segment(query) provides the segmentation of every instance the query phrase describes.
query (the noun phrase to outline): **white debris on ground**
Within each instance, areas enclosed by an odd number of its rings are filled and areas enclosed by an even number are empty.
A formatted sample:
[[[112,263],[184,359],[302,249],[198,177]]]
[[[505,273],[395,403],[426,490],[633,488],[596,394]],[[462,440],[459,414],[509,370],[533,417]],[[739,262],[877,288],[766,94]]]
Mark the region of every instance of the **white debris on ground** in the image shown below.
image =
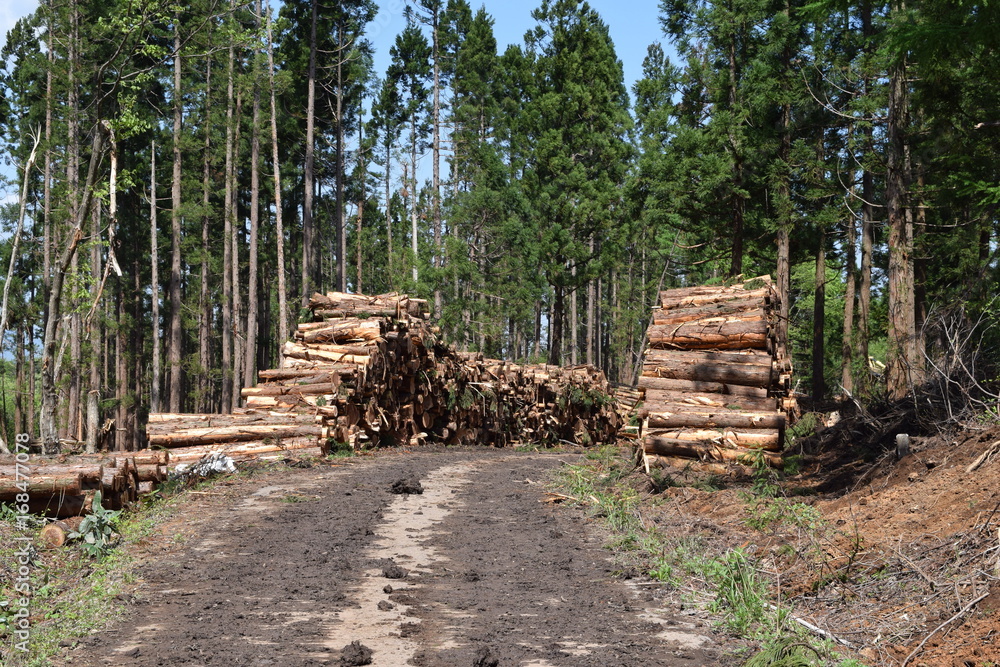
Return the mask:
[[[171,478],[178,478],[185,479],[193,477],[205,478],[216,474],[237,472],[237,468],[232,458],[220,452],[212,452],[204,456],[196,462],[190,464],[182,463],[177,465],[170,474]]]

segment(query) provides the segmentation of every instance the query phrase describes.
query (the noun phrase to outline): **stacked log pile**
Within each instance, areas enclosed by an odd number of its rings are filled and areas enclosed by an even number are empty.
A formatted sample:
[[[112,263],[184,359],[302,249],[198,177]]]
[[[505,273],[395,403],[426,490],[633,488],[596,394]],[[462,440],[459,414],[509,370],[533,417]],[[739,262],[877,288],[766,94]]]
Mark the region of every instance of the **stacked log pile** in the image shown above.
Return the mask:
[[[750,460],[747,454],[757,452],[771,465],[780,465],[785,426],[795,401],[788,398],[792,367],[785,346],[777,337],[778,294],[767,276],[725,287],[693,287],[660,292],[660,306],[653,313],[639,386],[644,393],[643,416],[643,448],[647,465],[666,462],[661,457],[695,458],[703,461],[742,462]]]
[[[140,493],[150,491],[167,477],[167,465],[169,458],[168,452],[145,450],[140,452],[122,453],[100,457],[95,456],[53,457],[33,457],[27,465],[16,463],[12,456],[0,460],[0,502],[20,505],[19,494],[27,494],[29,512],[58,519],[90,513],[97,491],[101,492],[103,506],[108,509],[123,509],[137,501]]]
[[[504,446],[525,442],[544,444],[568,443],[586,446],[612,441],[621,421],[609,392],[609,385],[602,371],[587,365],[564,367],[549,365],[518,364],[492,359],[466,359],[461,397],[472,409],[457,406],[452,415],[481,432],[479,442],[495,446]]]
[[[187,414],[155,413],[150,415],[147,427],[147,438],[150,448],[169,450],[171,464],[189,463],[215,451],[220,451],[235,459],[255,457],[265,454],[289,450],[315,450],[307,453],[318,454],[321,441],[328,431],[314,416],[276,410],[240,409],[231,414]]]
[[[620,420],[607,397],[608,386],[602,372],[585,366],[566,368],[538,365],[518,365],[458,352],[440,341],[428,321],[426,301],[394,293],[372,297],[339,293],[315,294],[310,301],[314,321],[298,325],[292,340],[283,344],[281,367],[259,372],[259,385],[241,390],[247,407],[233,415],[151,415],[148,431],[150,446],[170,447],[176,459],[194,447],[230,452],[246,448],[342,447],[354,449],[384,445],[419,445],[429,441],[451,444],[482,444],[502,446],[521,441],[546,442],[567,441],[585,445],[611,439]]]

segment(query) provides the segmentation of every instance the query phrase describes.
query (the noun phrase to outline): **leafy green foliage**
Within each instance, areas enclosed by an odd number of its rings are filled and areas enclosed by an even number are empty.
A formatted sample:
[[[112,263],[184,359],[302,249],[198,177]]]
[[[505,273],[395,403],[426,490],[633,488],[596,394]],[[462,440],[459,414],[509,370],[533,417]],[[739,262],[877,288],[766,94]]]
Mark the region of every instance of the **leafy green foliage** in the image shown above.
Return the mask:
[[[117,527],[121,511],[105,509],[102,505],[102,494],[98,490],[94,495],[92,512],[85,516],[77,530],[69,534],[68,538],[72,540],[81,540],[81,547],[85,553],[94,558],[104,558],[116,544],[119,533]]]

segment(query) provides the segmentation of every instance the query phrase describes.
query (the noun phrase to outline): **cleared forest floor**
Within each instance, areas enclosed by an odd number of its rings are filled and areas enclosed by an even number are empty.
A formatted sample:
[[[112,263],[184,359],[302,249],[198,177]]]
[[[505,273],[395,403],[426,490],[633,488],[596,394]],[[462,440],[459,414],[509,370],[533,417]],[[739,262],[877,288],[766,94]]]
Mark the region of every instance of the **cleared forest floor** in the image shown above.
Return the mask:
[[[386,453],[347,461],[338,467],[319,466],[239,480],[195,497],[149,541],[131,609],[122,620],[65,652],[64,660],[74,665],[270,665],[365,664],[363,646],[371,650],[371,665],[717,665],[721,646],[704,613],[663,608],[653,587],[631,585],[619,576],[601,529],[583,513],[544,503],[548,472],[575,456],[482,449]]]
[[[501,665],[739,665],[770,642],[774,618],[826,651],[824,665],[984,667],[1000,662],[1000,454],[983,457],[1000,438],[1000,428],[988,424],[955,434],[911,439],[912,452],[904,456],[871,445],[871,421],[845,420],[800,443],[800,473],[778,479],[761,472],[743,479],[684,470],[658,471],[651,478],[635,465],[629,448],[542,453],[486,448],[423,448],[307,463],[219,479],[211,486],[180,492],[144,537],[125,546],[141,565],[115,587],[120,615],[89,636],[66,640],[51,665],[273,665],[358,664],[436,666]],[[733,554],[746,555],[746,571],[769,595],[740,629],[720,588]],[[57,620],[61,597],[80,588],[49,581],[52,614]],[[86,583],[103,571],[81,558],[77,574]],[[71,548],[38,554],[39,564],[68,558]]]

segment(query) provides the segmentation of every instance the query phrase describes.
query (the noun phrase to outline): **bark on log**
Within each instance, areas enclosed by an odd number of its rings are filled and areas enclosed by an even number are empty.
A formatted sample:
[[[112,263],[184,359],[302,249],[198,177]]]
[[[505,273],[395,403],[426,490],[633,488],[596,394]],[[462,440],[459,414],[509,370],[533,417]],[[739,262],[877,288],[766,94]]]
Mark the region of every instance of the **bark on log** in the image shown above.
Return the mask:
[[[338,375],[345,375],[352,378],[358,369],[354,364],[344,364],[326,363],[318,364],[314,367],[271,369],[260,371],[258,374],[261,379],[273,381],[282,381],[302,378]]]
[[[647,360],[643,366],[643,376],[680,380],[723,383],[729,385],[740,385],[765,389],[771,386],[774,376],[771,364],[763,365],[741,364],[727,364],[695,361],[682,359]]]
[[[781,451],[781,433],[777,430],[753,430],[713,429],[701,427],[688,428],[656,429],[649,427],[643,430],[653,436],[683,441],[713,443],[726,446],[775,451]]]
[[[282,349],[283,354],[287,358],[316,362],[348,363],[363,366],[369,365],[372,361],[371,354],[358,354],[320,349],[325,346],[305,346],[290,341],[285,343]]]
[[[738,410],[746,412],[772,412],[781,409],[780,400],[773,397],[763,398],[735,395],[672,391],[652,389],[647,391],[643,406],[647,411],[656,412],[668,406],[677,406],[702,407],[706,409],[715,409]]]
[[[52,522],[43,527],[39,533],[39,539],[42,545],[46,548],[52,549],[64,546],[68,540],[68,535],[78,530],[83,520],[83,516],[74,516]]]
[[[26,493],[32,498],[37,497],[52,496],[61,494],[68,495],[78,495],[82,493],[81,474],[77,472],[63,475],[32,475],[29,479],[19,481],[12,477],[0,479],[0,501],[14,501],[19,494]],[[24,485],[23,489],[18,485]]]
[[[219,452],[236,459],[243,458],[251,458],[263,454],[287,451],[297,451],[319,447],[318,439],[314,437],[297,437],[275,442],[261,441],[198,446],[179,448],[172,451],[172,465],[178,463],[196,461],[208,454]]]
[[[717,303],[748,299],[770,299],[773,292],[771,288],[766,287],[757,289],[749,290],[742,289],[726,291],[703,291],[699,293],[679,294],[672,290],[661,292],[660,301],[661,309],[668,310],[678,308],[684,308],[699,307]]]
[[[206,444],[257,441],[267,438],[290,438],[302,436],[324,437],[324,427],[316,425],[291,425],[263,424],[215,428],[203,428],[165,434],[149,435],[150,445],[172,448]]]
[[[639,387],[647,389],[647,397],[650,390],[677,391],[704,393],[716,393],[726,395],[739,395],[755,397],[766,397],[769,391],[764,388],[716,382],[693,381],[654,377],[645,375],[638,380]]]
[[[658,308],[653,310],[651,325],[676,325],[684,322],[697,321],[705,319],[738,315],[750,319],[766,319],[766,298],[744,298],[729,301],[705,304],[700,306],[682,307],[667,309]]]
[[[340,386],[339,382],[323,382],[312,384],[284,384],[260,385],[255,387],[241,389],[241,395],[245,398],[252,396],[321,395],[336,395]]]
[[[740,463],[746,465],[751,465],[755,457],[762,456],[767,463],[774,467],[780,468],[783,464],[783,460],[781,456],[772,452],[725,447],[701,442],[694,442],[657,436],[647,436],[644,440],[644,452],[648,454],[691,457],[703,460],[709,460]]]
[[[785,415],[777,413],[713,412],[709,413],[693,412],[658,412],[648,413],[648,423],[650,428],[696,428],[741,429],[785,429]]]
[[[740,349],[767,349],[769,326],[766,321],[742,321],[737,320],[718,323],[687,323],[674,326],[650,326],[648,334],[649,345],[653,347],[694,350],[701,349],[721,349],[725,350]]]

